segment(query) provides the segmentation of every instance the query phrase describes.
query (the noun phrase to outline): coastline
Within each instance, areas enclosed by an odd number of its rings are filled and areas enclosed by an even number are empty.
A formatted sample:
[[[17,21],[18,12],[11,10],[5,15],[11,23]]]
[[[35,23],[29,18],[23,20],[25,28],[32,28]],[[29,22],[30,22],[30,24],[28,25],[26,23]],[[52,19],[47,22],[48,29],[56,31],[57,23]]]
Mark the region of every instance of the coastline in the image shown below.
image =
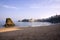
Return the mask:
[[[0,32],[0,40],[60,40],[60,24],[53,24],[55,25],[46,26],[34,27],[18,27],[20,28],[16,27],[12,28],[13,29],[20,29],[18,30],[16,30],[4,32]],[[2,28],[6,30],[7,29],[8,30],[10,28]],[[20,30],[21,28],[23,30]],[[1,30],[1,29],[0,28],[0,30]]]

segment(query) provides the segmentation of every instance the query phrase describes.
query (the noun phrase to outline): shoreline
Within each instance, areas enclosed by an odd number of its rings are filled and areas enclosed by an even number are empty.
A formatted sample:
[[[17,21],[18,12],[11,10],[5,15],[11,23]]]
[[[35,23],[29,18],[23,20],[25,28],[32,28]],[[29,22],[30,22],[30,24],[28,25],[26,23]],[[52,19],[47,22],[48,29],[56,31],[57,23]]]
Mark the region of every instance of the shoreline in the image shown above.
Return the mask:
[[[57,24],[55,24],[44,26],[32,26],[22,27],[18,26],[10,27],[6,27],[0,28],[0,32],[6,32],[13,31],[20,30],[24,30],[20,28],[28,28],[39,27],[45,27],[49,26],[47,27],[52,26],[59,25],[60,23]]]
[[[16,29],[16,28],[19,29],[19,30],[7,31],[7,32],[0,32],[0,40],[60,40],[60,24],[50,25],[50,26],[40,26],[40,27],[19,27],[20,28],[16,27],[14,29]],[[20,30],[21,28],[22,30]],[[8,29],[8,28],[7,28]],[[13,29],[13,28],[12,29]]]

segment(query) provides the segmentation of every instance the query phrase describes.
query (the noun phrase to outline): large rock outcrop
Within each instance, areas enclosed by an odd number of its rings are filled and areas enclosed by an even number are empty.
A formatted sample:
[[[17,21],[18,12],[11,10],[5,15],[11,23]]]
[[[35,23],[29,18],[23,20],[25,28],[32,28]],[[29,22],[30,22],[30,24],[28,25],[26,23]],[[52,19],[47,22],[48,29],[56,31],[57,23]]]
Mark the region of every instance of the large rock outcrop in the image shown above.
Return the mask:
[[[15,26],[15,25],[11,19],[12,18],[6,18],[6,22],[4,26],[7,27],[11,27]]]

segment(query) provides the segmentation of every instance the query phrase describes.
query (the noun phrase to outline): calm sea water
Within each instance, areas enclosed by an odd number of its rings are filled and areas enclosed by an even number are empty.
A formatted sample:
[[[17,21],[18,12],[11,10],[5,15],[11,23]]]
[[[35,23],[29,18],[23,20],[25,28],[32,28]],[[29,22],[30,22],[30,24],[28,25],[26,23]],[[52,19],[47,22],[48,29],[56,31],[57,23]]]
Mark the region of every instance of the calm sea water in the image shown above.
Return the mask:
[[[16,26],[23,27],[30,27],[41,26],[46,26],[51,25],[51,23],[45,22],[18,22],[16,21],[14,22]],[[5,21],[1,22],[3,21],[0,21],[0,28],[4,26],[3,25],[5,24]]]

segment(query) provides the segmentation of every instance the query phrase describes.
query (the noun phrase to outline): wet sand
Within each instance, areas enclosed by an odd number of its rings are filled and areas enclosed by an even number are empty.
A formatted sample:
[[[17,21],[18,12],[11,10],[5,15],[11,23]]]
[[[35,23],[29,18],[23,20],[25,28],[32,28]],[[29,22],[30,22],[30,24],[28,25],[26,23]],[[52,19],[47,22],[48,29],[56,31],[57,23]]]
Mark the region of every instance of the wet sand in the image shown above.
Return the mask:
[[[21,29],[20,29],[17,27],[10,27],[8,28],[0,28],[0,32],[7,32],[19,30],[23,30]]]
[[[0,29],[0,40],[60,40],[60,24],[56,24],[54,25],[46,26],[34,27],[19,27],[21,28],[16,27],[12,28],[14,27],[10,28],[6,28]],[[4,30],[6,31],[1,31]],[[21,29],[21,30],[20,31],[20,29]],[[8,30],[10,31],[7,31]]]

